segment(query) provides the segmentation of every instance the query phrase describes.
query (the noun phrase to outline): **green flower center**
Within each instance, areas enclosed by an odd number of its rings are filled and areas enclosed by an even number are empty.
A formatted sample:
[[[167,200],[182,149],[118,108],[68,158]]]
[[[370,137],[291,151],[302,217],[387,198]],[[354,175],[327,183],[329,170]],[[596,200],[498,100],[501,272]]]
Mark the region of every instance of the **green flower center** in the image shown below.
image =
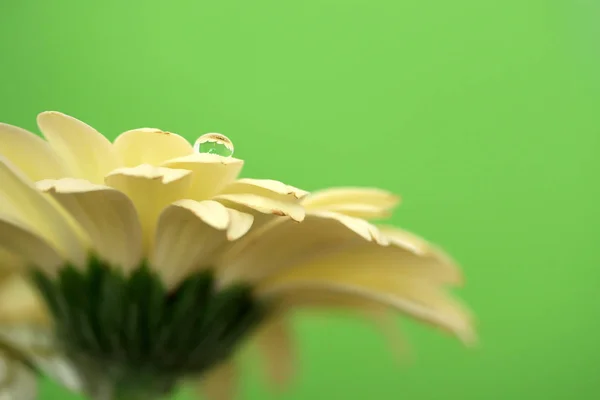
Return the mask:
[[[167,292],[159,277],[144,263],[127,277],[118,269],[112,268],[93,256],[85,272],[67,264],[54,279],[39,272],[34,273],[34,279],[55,319],[56,336],[65,353],[84,376],[87,384],[93,386],[94,381],[108,383],[116,393],[106,398],[151,398],[170,393],[181,378],[198,375],[229,357],[234,349],[262,319],[264,309],[252,297],[250,287],[241,285],[216,290],[213,275],[210,271],[204,271],[190,276],[177,287]]]

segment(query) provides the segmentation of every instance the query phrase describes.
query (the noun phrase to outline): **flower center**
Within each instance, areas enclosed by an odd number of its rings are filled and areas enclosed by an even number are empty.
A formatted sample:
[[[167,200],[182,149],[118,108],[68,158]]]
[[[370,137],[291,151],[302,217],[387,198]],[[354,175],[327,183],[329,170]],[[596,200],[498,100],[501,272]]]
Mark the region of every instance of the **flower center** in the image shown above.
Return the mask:
[[[252,298],[250,287],[238,285],[216,291],[211,271],[204,271],[190,276],[172,291],[167,292],[159,277],[144,263],[129,276],[124,276],[120,270],[107,265],[96,258],[91,256],[87,270],[79,270],[67,264],[55,278],[49,278],[39,271],[34,274],[35,281],[54,317],[57,338],[66,354],[85,377],[86,381],[102,380],[109,383],[116,391],[126,392],[153,391],[154,395],[158,393],[169,393],[181,378],[200,374],[227,358],[235,348],[261,320],[264,309]]]

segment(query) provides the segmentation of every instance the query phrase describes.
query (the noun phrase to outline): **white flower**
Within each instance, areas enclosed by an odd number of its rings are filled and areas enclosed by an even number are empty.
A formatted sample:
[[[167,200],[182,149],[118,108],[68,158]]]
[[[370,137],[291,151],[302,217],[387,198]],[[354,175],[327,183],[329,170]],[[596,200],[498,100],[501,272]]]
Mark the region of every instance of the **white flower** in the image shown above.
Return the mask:
[[[235,373],[233,352],[238,344],[252,334],[270,365],[271,376],[279,385],[288,379],[294,362],[286,318],[289,313],[299,308],[347,308],[378,319],[393,310],[451,332],[467,342],[473,338],[469,314],[445,293],[445,287],[460,283],[460,274],[447,254],[410,233],[394,228],[374,225],[367,220],[389,216],[399,198],[379,189],[337,188],[311,194],[274,180],[237,179],[243,164],[238,158],[195,152],[191,144],[178,135],[154,129],[138,129],[125,132],[112,143],[88,125],[58,112],[46,112],[37,117],[39,126],[47,141],[19,128],[0,124],[0,247],[7,251],[0,264],[11,271],[33,271],[34,281],[51,312],[62,351],[86,374],[86,391],[93,397],[107,382],[117,394],[142,393],[144,397],[169,392],[182,380],[199,382],[204,394],[216,400],[229,398]],[[224,136],[210,139],[233,147]]]

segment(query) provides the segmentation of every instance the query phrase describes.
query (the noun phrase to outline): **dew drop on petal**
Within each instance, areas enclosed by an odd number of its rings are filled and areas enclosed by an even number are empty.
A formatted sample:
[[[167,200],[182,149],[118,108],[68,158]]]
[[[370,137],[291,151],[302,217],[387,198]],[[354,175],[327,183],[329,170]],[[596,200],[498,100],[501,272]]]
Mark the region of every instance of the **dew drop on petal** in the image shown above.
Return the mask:
[[[231,157],[234,152],[234,147],[232,141],[226,136],[221,134],[215,133],[208,133],[199,137],[194,144],[194,150],[198,153],[204,153],[215,154],[226,157]]]

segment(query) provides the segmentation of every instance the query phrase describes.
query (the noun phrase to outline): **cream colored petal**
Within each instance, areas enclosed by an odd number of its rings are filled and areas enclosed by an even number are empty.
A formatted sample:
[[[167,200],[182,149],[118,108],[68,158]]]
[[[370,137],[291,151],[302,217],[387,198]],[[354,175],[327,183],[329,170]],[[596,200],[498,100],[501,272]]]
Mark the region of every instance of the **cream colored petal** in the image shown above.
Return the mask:
[[[142,231],[135,207],[131,201],[125,194],[107,186],[93,184],[82,179],[64,178],[66,179],[39,182],[38,186],[41,190],[49,192],[52,196],[80,224],[91,240],[91,244],[99,257],[114,266],[129,271],[138,266],[142,258]]]
[[[155,234],[155,230],[159,215],[166,206],[176,201],[186,197],[191,180],[190,171],[157,167],[145,164],[132,168],[120,168],[110,173],[105,180],[106,184],[126,194],[136,207],[142,228],[143,248],[146,255],[150,249]]]
[[[226,194],[216,196],[213,198],[231,208],[238,208],[242,211],[249,212],[253,211],[262,214],[281,216],[287,216],[297,222],[301,222],[305,216],[305,212],[303,207],[296,203],[277,200],[252,194]]]
[[[229,214],[230,222],[227,231],[227,238],[229,241],[233,241],[237,240],[245,235],[250,230],[253,225],[254,219],[254,215],[238,211],[233,209],[227,208]]]
[[[57,269],[64,264],[64,260],[53,247],[18,221],[4,215],[0,214],[0,247],[5,249],[18,256],[29,263],[34,267],[41,269],[49,275],[55,275]]]
[[[438,278],[449,284],[457,285],[462,284],[463,280],[462,272],[455,261],[445,252],[437,246],[433,245],[422,238],[410,232],[395,227],[387,226],[377,226],[378,230],[389,240],[391,246],[407,250],[422,257],[423,262],[436,267]]]
[[[73,177],[86,179],[94,183],[103,183],[104,176],[119,166],[118,159],[109,140],[93,128],[86,124],[70,116],[57,112],[50,111],[39,114],[37,120],[40,129],[52,147],[74,175]]]
[[[15,220],[20,221],[22,225],[41,237],[53,246],[68,260],[77,265],[83,265],[87,257],[87,250],[85,239],[73,224],[68,219],[65,212],[49,197],[39,192],[32,182],[27,179],[22,173],[10,165],[8,161],[0,157],[0,210]],[[12,247],[7,249],[12,251]]]
[[[235,180],[239,174],[243,166],[243,161],[232,157],[223,157],[215,154],[201,153],[173,159],[163,163],[163,166],[170,168],[186,169],[192,171],[192,179],[189,198],[196,200],[203,200],[208,199],[220,192],[226,186]]]
[[[275,317],[265,323],[257,333],[254,339],[264,361],[266,373],[270,384],[277,390],[285,389],[290,383],[294,375],[297,362],[296,354],[292,337],[292,331],[287,320],[283,317]]]
[[[0,280],[16,272],[26,272],[26,264],[23,258],[20,257],[12,252],[1,246],[0,247]]]
[[[343,294],[345,296],[351,295],[388,306],[416,319],[452,333],[468,344],[474,343],[475,337],[472,326],[470,313],[454,300],[426,282],[411,280],[402,281],[390,279],[386,275],[378,276],[370,273],[356,274],[347,274],[344,270],[337,274],[331,274],[327,272],[320,274],[314,271],[310,273],[305,275],[283,276],[278,279],[266,282],[256,288],[256,296],[266,301],[275,301],[279,298],[292,296],[296,292],[306,291]]]
[[[283,201],[297,201],[308,195],[308,192],[285,184],[279,181],[264,179],[254,179],[244,178],[235,181],[223,188],[221,192],[223,194],[253,194],[263,197],[267,197]]]
[[[275,220],[255,230],[251,231],[218,260],[217,267],[220,271],[219,282],[224,285],[228,284],[234,281],[244,281],[255,282],[281,269],[324,252],[328,252],[342,245],[349,246],[377,240],[373,234],[376,230],[367,221],[329,212],[316,212],[307,215],[301,224],[288,219]]]
[[[209,267],[215,253],[227,240],[227,229],[230,223],[230,215],[225,207],[217,202],[208,200],[200,202],[189,200],[180,200],[169,206],[161,213],[157,227],[154,251],[151,260],[151,264],[161,276],[163,281],[167,287],[173,287],[183,280],[193,271]]]
[[[8,351],[0,350],[0,399],[5,400],[35,400],[37,397],[37,382],[38,378],[35,373],[19,360],[13,357]]]
[[[33,181],[44,179],[55,179],[67,176],[69,175],[68,171],[63,163],[47,142],[38,136],[21,128],[5,124],[0,123],[0,154],[10,161],[30,179]]]
[[[125,132],[118,136],[113,143],[114,149],[120,158],[124,167],[134,167],[141,164],[159,165],[168,160],[177,158],[187,156],[193,153],[193,148],[187,140],[179,135],[157,129],[149,128],[141,128]]]
[[[236,363],[232,360],[227,360],[206,373],[201,380],[195,385],[198,395],[202,398],[208,400],[234,400],[237,392],[239,381],[239,372]]]
[[[408,350],[405,338],[396,320],[396,315],[390,311],[389,307],[383,306],[379,303],[355,296],[345,296],[339,293],[334,293],[319,291],[311,291],[307,290],[294,292],[289,296],[279,298],[278,302],[277,313],[286,314],[298,310],[309,309],[312,315],[320,311],[329,314],[336,311],[348,312],[359,315],[364,318],[367,322],[375,326],[387,340],[390,348],[396,360],[401,361],[405,360],[408,354]]]
[[[21,274],[13,274],[0,281],[0,325],[23,324],[40,324],[45,325],[49,324],[50,319],[44,304],[37,291]]]
[[[341,187],[339,188],[332,188],[312,193],[303,199],[302,203],[308,211],[323,210],[337,212],[351,216],[362,218],[383,218],[389,216],[393,208],[397,206],[400,201],[399,197],[385,190],[374,188],[365,188]]]

